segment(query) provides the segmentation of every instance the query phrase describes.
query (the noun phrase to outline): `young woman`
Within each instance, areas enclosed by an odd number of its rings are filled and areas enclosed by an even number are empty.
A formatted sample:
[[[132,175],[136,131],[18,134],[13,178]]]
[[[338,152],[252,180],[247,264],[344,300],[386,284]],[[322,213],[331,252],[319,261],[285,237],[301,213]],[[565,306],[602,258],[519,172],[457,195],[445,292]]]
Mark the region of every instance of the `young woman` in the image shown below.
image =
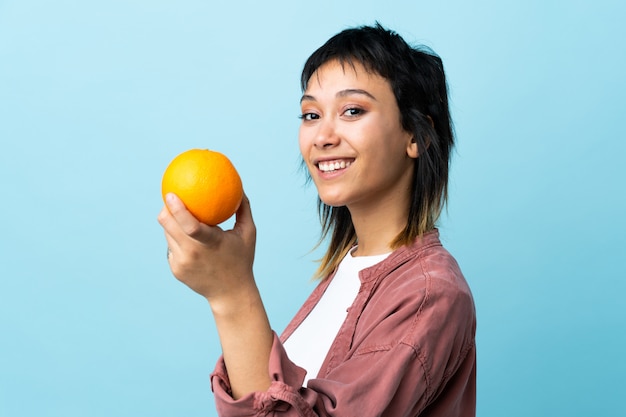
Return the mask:
[[[475,312],[470,290],[455,260],[441,245],[435,225],[447,196],[448,167],[453,141],[444,70],[440,59],[430,51],[409,46],[399,35],[378,25],[348,29],[334,36],[307,60],[302,75],[302,121],[299,136],[302,158],[318,191],[323,235],[331,241],[317,273],[322,280],[280,337],[272,331],[252,273],[256,234],[248,201],[245,196],[232,230],[225,231],[198,223],[175,195],[167,195],[167,207],[158,215],[169,245],[168,258],[174,275],[209,301],[224,352],[211,378],[220,416],[260,415],[301,416],[475,416],[476,375]]]

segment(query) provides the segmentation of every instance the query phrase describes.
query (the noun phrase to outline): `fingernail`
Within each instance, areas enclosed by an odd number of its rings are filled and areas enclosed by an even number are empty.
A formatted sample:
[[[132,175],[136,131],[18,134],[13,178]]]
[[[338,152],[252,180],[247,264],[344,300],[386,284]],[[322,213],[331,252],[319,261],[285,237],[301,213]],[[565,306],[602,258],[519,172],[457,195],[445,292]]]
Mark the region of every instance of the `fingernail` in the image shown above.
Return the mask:
[[[166,196],[166,204],[170,207],[176,204],[176,199],[177,201],[175,194],[171,193],[167,193]]]

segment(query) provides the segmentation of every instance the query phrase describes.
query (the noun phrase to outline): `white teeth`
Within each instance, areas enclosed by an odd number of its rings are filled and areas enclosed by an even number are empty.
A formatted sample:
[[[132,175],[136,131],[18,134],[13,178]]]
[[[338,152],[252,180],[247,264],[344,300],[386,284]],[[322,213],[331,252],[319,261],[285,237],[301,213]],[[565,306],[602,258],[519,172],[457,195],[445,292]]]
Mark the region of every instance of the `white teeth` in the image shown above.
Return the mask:
[[[337,170],[346,168],[350,166],[351,165],[351,161],[339,160],[335,161],[330,161],[320,162],[318,165],[319,169],[323,172],[331,172]]]

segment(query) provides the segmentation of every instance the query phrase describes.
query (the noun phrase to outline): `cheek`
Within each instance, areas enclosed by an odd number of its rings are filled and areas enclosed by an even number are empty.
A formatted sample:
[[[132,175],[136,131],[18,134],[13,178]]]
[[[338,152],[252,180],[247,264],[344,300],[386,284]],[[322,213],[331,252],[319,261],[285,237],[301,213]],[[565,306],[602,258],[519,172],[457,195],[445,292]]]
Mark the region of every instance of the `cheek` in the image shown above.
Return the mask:
[[[298,140],[299,148],[301,156],[301,160],[302,166],[306,168],[310,176],[311,173],[311,167],[308,160],[308,152],[310,148],[310,143],[306,136],[305,132],[301,127],[299,131]]]
[[[305,133],[303,128],[302,125],[299,129],[298,138],[299,147],[300,151],[304,158],[304,156],[306,147],[305,143],[306,143]]]

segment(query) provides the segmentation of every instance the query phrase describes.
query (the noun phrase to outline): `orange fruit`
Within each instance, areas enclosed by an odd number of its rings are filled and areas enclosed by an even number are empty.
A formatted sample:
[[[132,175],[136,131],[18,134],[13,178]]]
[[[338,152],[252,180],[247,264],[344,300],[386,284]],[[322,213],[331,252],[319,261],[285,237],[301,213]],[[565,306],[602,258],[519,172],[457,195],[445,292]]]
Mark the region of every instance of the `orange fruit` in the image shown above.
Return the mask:
[[[221,153],[205,149],[191,149],[180,154],[173,159],[165,170],[162,181],[162,196],[164,200],[167,193],[174,193],[182,200],[188,210],[200,221],[212,226],[218,225],[232,216],[238,208],[242,200],[243,194],[242,181],[231,161]]]

